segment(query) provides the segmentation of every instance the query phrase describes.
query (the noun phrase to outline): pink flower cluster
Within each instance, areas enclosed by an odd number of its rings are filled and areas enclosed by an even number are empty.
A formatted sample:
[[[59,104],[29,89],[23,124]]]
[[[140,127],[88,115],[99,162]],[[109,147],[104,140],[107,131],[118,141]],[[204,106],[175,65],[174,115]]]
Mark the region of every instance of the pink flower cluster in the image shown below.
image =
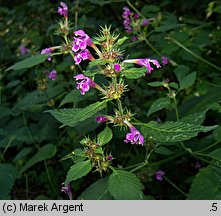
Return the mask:
[[[42,50],[41,53],[42,54],[48,54],[52,53],[53,50],[50,48],[46,48]],[[47,60],[50,61],[51,61],[51,57],[49,54]]]
[[[123,15],[122,13],[124,27],[127,33],[131,33],[133,30],[131,26],[130,27],[131,21],[130,17],[131,13],[130,9],[128,7],[124,7],[123,10]]]
[[[72,46],[72,49],[75,54],[74,60],[76,64],[81,64],[79,63],[83,60],[89,59],[89,60],[93,59],[93,58],[90,52],[87,48],[87,46],[91,46],[93,43],[88,35],[82,30],[78,30],[74,32],[75,35],[73,39],[74,39]]]
[[[57,71],[55,70],[53,70],[49,73],[48,78],[52,80],[53,80],[53,81],[57,79]]]
[[[81,94],[84,95],[85,93],[86,92],[90,90],[90,87],[95,87],[96,85],[96,83],[88,77],[87,77],[82,74],[79,74],[73,77],[77,80],[75,81],[82,80],[79,82],[77,82],[77,86],[76,88],[80,90]]]
[[[140,133],[135,127],[131,125],[130,128],[130,133],[129,133],[126,135],[126,139],[123,141],[126,143],[137,144],[143,145],[144,141],[144,138]]]
[[[68,16],[68,8],[66,4],[62,2],[60,2],[61,7],[58,7],[58,12],[59,14],[64,16],[66,19]]]

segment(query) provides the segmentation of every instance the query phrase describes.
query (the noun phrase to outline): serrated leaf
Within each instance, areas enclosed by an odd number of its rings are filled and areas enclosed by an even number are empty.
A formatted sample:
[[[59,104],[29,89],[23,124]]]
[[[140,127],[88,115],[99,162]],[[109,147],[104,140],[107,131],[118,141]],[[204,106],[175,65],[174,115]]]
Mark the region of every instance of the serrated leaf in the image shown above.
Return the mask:
[[[143,199],[143,193],[141,188],[141,184],[138,178],[133,174],[127,171],[121,170],[116,170],[118,171],[114,171],[109,178],[108,184],[108,188],[111,195],[117,200],[139,200]]]
[[[101,146],[106,144],[112,139],[113,135],[112,130],[108,127],[106,127],[103,131],[98,134],[98,136],[97,141],[100,146],[101,144]]]
[[[168,108],[170,105],[170,99],[167,97],[163,98],[160,98],[153,102],[151,106],[148,111],[147,116],[147,117],[156,112],[165,108]]]
[[[80,162],[72,166],[71,167],[68,172],[67,174],[66,181],[65,179],[66,184],[71,182],[72,181],[76,180],[86,175],[91,171],[92,167],[91,162],[90,164],[90,160],[85,161],[81,162]]]
[[[208,166],[208,167],[200,169],[199,173],[196,176],[191,186],[191,188],[187,199],[192,200],[220,200],[221,198],[221,183],[220,178],[221,176],[216,174],[213,170],[211,166]]]
[[[10,199],[10,198],[9,194],[16,179],[17,171],[15,167],[13,165],[9,164],[0,164],[0,196],[0,200],[3,200]]]
[[[180,81],[180,90],[181,90],[191,87],[194,83],[195,82],[197,73],[195,72],[191,72],[193,73],[188,74],[185,78]]]
[[[108,190],[108,178],[103,178],[105,179],[100,179],[92,184],[87,188],[86,189],[78,198],[78,200],[111,200],[112,198]]]
[[[199,112],[191,114],[186,116],[179,120],[186,123],[189,123],[199,125],[203,123],[205,119],[206,113],[208,110],[207,108],[206,110]]]
[[[187,140],[191,138],[196,136],[200,132],[207,132],[216,128],[217,128],[217,125],[213,126],[204,126],[187,123],[181,122],[181,121],[160,123],[153,121],[152,121],[147,124],[143,125],[141,128],[141,132],[144,137],[153,139],[153,140],[161,142],[175,142]]]
[[[145,72],[147,72],[147,69],[145,67],[142,67],[138,68],[130,68],[123,71],[124,74],[126,78],[131,79],[137,79],[145,75]]]
[[[43,161],[52,157],[55,155],[57,150],[55,145],[49,144],[46,145],[40,148],[36,154],[28,160],[26,164],[24,165],[20,171],[20,173],[24,172],[25,171],[32,166],[37,163]]]
[[[32,67],[39,64],[43,62],[47,59],[48,55],[49,54],[40,54],[33,56],[19,62],[6,69],[6,71],[13,70],[18,70],[27,68]]]
[[[45,111],[51,113],[55,118],[63,124],[63,126],[68,126],[72,127],[81,122],[89,118],[94,115],[98,112],[106,107],[106,101],[101,101],[103,102],[97,102],[86,107],[82,109],[78,108],[65,109],[55,110],[51,110]]]
[[[157,81],[153,82],[150,82],[146,84],[153,87],[158,87],[163,86],[163,82]]]

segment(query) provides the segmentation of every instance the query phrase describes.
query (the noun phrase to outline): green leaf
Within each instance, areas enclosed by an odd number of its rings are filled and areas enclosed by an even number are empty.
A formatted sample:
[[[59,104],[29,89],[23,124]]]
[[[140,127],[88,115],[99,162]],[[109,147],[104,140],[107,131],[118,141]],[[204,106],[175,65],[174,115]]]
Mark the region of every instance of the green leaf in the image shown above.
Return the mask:
[[[186,116],[179,120],[182,122],[194,124],[199,125],[203,123],[205,119],[206,113],[208,110],[207,108],[206,110],[199,112],[191,114]]]
[[[181,82],[181,80],[183,80],[186,75],[187,75],[189,71],[189,67],[188,67],[184,65],[179,65],[175,68],[174,72],[176,76],[178,81]]]
[[[13,165],[9,164],[0,164],[0,196],[0,200],[10,199],[10,198],[9,194],[16,179],[17,171],[15,167]]]
[[[168,108],[170,105],[170,99],[166,97],[164,98],[160,98],[153,102],[151,106],[148,111],[147,116],[147,117],[156,112],[165,108]]]
[[[141,14],[147,15],[151,12],[158,12],[160,9],[158,6],[150,4],[146,5],[145,4],[141,11],[143,13]]]
[[[78,108],[63,109],[57,110],[51,110],[45,111],[51,113],[55,118],[63,124],[63,126],[68,126],[72,127],[81,122],[89,118],[94,115],[98,112],[106,107],[106,101],[101,101],[103,102],[97,102],[86,107],[82,109]]]
[[[122,2],[126,0],[90,0],[91,3],[101,5],[99,6],[103,6],[103,5],[115,2]]]
[[[156,82],[150,82],[146,84],[153,87],[158,87],[163,86],[164,83],[159,81],[154,81]]]
[[[191,87],[194,83],[195,82],[197,73],[195,72],[191,72],[193,73],[188,74],[185,78],[180,81],[180,90],[181,90]]]
[[[163,146],[156,146],[158,147],[154,148],[154,152],[158,154],[165,155],[167,156],[173,154],[173,152],[167,148]]]
[[[208,167],[201,169],[200,170],[198,174],[196,176],[191,186],[191,188],[187,199],[192,200],[220,200],[221,198],[221,187],[220,174],[218,174],[213,170],[211,166],[208,166]]]
[[[32,67],[39,64],[43,62],[47,59],[48,55],[49,54],[40,54],[33,56],[19,62],[6,69],[6,71],[13,70],[18,70],[27,68]]]
[[[166,25],[165,25],[158,27],[154,29],[154,32],[163,32],[174,29],[179,28],[185,25],[181,24],[168,24]]]
[[[65,179],[66,184],[70,182],[78,179],[86,175],[91,171],[92,167],[91,162],[90,164],[90,160],[85,161],[81,162],[80,162],[70,167],[70,168],[67,174],[66,181]]]
[[[143,199],[143,193],[141,188],[141,184],[138,178],[133,174],[127,171],[121,170],[116,170],[118,171],[114,171],[109,178],[108,185],[109,191],[112,196],[117,200],[139,200]]]
[[[108,178],[103,178],[105,179],[100,179],[92,184],[87,188],[86,189],[78,198],[78,200],[111,200],[112,198],[108,190]]]
[[[115,46],[119,46],[123,44],[128,38],[129,37],[124,36],[123,38],[119,38],[115,44]]]
[[[126,78],[131,79],[136,79],[140,78],[140,77],[145,75],[145,72],[147,72],[147,69],[145,67],[142,67],[138,68],[130,68],[123,71],[124,74]]]
[[[15,157],[13,160],[13,164],[14,163],[20,160],[29,154],[32,150],[32,148],[30,147],[26,147],[28,148],[23,148]]]
[[[82,101],[89,98],[90,96],[91,98],[94,94],[94,91],[89,91],[86,95],[82,96],[79,90],[75,89],[74,89],[69,93],[67,94],[61,102],[60,105],[60,107],[64,105],[65,104],[70,103],[74,103]]]
[[[185,101],[180,108],[180,113],[184,113],[182,114],[184,115],[201,111],[214,107],[214,103],[220,102],[221,100],[221,87],[212,87],[214,88],[210,88],[206,95],[196,97],[192,97],[188,100]]]
[[[141,133],[142,133],[144,137],[153,139],[153,140],[161,142],[175,142],[187,140],[191,138],[196,136],[200,132],[207,132],[216,128],[217,128],[217,125],[213,126],[204,126],[187,123],[179,121],[175,122],[170,122],[160,123],[153,121],[152,121],[147,124],[143,125],[141,128]]]
[[[20,173],[21,173],[25,171],[32,166],[37,163],[41,161],[43,161],[52,157],[55,155],[57,150],[55,145],[49,144],[46,145],[40,148],[36,154],[28,160],[26,164],[24,165],[20,171]]]
[[[106,144],[112,139],[113,135],[112,130],[108,127],[106,127],[103,131],[98,134],[98,136],[97,141],[100,146],[101,144],[101,146]]]
[[[215,140],[220,141],[221,141],[221,126],[218,127],[218,128],[213,131],[213,136]]]

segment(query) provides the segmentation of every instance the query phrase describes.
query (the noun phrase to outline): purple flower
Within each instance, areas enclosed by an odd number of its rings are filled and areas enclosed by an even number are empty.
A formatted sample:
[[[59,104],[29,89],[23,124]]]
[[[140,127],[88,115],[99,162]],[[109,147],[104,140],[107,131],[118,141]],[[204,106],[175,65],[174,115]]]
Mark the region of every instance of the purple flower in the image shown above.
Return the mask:
[[[134,126],[130,126],[130,134],[129,132],[126,136],[126,139],[123,141],[126,143],[131,142],[131,144],[138,144],[143,145],[144,141],[144,138],[140,133]]]
[[[136,36],[132,36],[131,39],[132,42],[134,42],[138,40],[138,37]]]
[[[112,161],[113,160],[113,156],[112,155],[108,155],[107,158],[108,161]]]
[[[81,82],[77,82],[77,86],[76,88],[80,90],[81,94],[84,95],[85,93],[86,92],[90,90],[90,87],[95,87],[96,85],[96,83],[88,77],[87,77],[82,74],[79,74],[73,77],[77,80],[75,81],[81,80]]]
[[[89,50],[87,49],[81,51],[77,53],[76,52],[74,59],[76,64],[81,64],[79,63],[83,60],[89,59],[90,61],[92,58],[92,56]]]
[[[123,10],[122,18],[123,17],[124,18],[128,18],[130,16],[131,12],[129,8],[128,7],[124,7]]]
[[[163,66],[164,65],[168,64],[168,59],[164,56],[163,55],[161,59],[162,61]]]
[[[109,118],[105,116],[98,116],[97,115],[96,120],[98,123],[105,122],[109,120]]]
[[[46,48],[42,50],[41,53],[42,54],[48,54],[52,53],[53,50],[50,48]],[[51,61],[51,56],[49,55],[47,59],[49,60],[47,61]]]
[[[126,60],[123,62],[128,63],[133,63],[137,64],[141,66],[145,66],[147,68],[147,72],[150,73],[151,73],[152,69],[153,70],[155,69],[151,66],[150,62],[151,63],[157,67],[157,68],[161,68],[160,64],[159,63],[156,59],[151,59],[148,58],[144,59],[132,59]]]
[[[48,78],[50,78],[52,80],[56,80],[57,78],[57,71],[55,70],[53,70],[49,73]]]
[[[66,19],[68,15],[68,8],[66,4],[62,2],[60,2],[61,7],[58,7],[58,12],[59,14],[64,16]]]
[[[132,33],[133,31],[132,27],[127,27],[125,28],[127,33]]]
[[[72,49],[75,53],[76,52],[80,50],[85,50],[87,46],[91,46],[93,44],[89,36],[82,30],[78,30],[74,32],[75,35],[72,47]]]
[[[150,22],[148,19],[144,19],[143,21],[142,19],[141,25],[144,26],[148,26]]]
[[[120,72],[121,68],[120,64],[114,64],[114,70],[118,72],[119,70]]]
[[[23,45],[22,45],[19,47],[21,55],[24,55],[28,53],[29,52],[31,52]]]
[[[64,182],[62,185],[61,192],[63,192],[67,194],[70,200],[72,200],[73,199],[71,189],[71,187],[69,183],[68,183],[66,186]]]
[[[156,172],[155,175],[156,179],[160,181],[164,180],[163,179],[164,174],[165,176],[165,172],[161,170],[160,170]]]
[[[131,26],[130,27],[131,21],[130,17],[131,13],[129,9],[130,8],[124,7],[123,10],[123,15],[122,13],[123,20],[123,24],[125,29],[127,33],[131,33],[133,30]]]
[[[133,19],[138,19],[139,18],[139,14],[137,13],[135,13],[133,17],[135,18]]]
[[[197,170],[201,168],[201,166],[199,162],[196,162],[194,166],[196,168],[194,169],[198,169]]]

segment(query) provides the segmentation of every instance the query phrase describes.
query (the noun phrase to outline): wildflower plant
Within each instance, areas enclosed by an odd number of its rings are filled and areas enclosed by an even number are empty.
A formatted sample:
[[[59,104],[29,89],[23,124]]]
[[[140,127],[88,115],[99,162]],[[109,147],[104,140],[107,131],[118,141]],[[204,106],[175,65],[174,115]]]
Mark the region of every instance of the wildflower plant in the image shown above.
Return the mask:
[[[57,11],[60,17],[56,34],[62,37],[62,44],[42,49],[39,54],[23,61],[7,69],[12,69],[30,67],[45,61],[49,67],[47,72],[40,74],[37,82],[39,90],[44,91],[48,88],[47,79],[51,82],[62,82],[59,72],[49,66],[55,57],[61,55],[69,58],[73,69],[70,80],[72,91],[67,93],[59,105],[52,100],[48,105],[53,108],[46,110],[61,123],[61,127],[76,128],[80,125],[88,125],[88,132],[86,136],[79,128],[77,137],[81,137],[79,141],[73,138],[73,142],[77,142],[72,152],[64,156],[61,160],[71,160],[71,166],[68,170],[61,191],[67,193],[69,200],[73,198],[71,187],[75,188],[75,180],[84,178],[89,173],[98,173],[101,180],[107,187],[108,197],[116,199],[145,199],[145,195],[142,189],[142,185],[146,180],[136,172],[140,170],[147,172],[149,177],[160,182],[164,179],[170,183],[170,179],[166,178],[167,170],[162,171],[161,166],[165,160],[158,160],[154,153],[163,152],[169,161],[188,152],[192,156],[199,157],[198,153],[187,147],[185,142],[197,136],[199,132],[208,132],[216,129],[218,125],[206,126],[201,125],[209,108],[201,113],[193,114],[181,117],[178,108],[178,98],[180,93],[193,85],[197,73],[191,73],[178,83],[165,79],[152,82],[152,76],[167,68],[171,71],[176,64],[168,56],[162,55],[147,40],[148,30],[156,18],[146,18],[124,6],[122,16],[126,36],[116,31],[110,26],[102,26],[95,35],[90,35],[88,29],[84,29],[73,26],[69,19],[70,15],[68,5],[64,2],[60,2]],[[145,118],[139,118],[139,107],[131,106],[126,100],[131,97],[131,86],[135,87],[140,80],[144,81],[146,87],[159,88],[164,93],[164,97],[159,98],[149,106]],[[141,56],[137,58],[131,58],[123,44],[129,41],[146,41],[154,53],[150,56]],[[125,166],[125,162],[119,163],[115,150],[119,145],[122,150],[130,149],[128,155],[133,151],[137,152],[139,162],[129,166]],[[164,109],[169,109],[176,117],[171,120],[161,120],[158,116],[155,120],[152,116]],[[170,150],[163,146],[176,146],[176,153],[170,157]],[[74,107],[61,107],[65,105],[73,102]],[[93,93],[95,96],[90,104],[90,98]],[[81,99],[74,101],[75,96]],[[95,188],[95,182],[90,188]],[[144,92],[149,90],[144,88]],[[184,151],[179,152],[180,148]]]

